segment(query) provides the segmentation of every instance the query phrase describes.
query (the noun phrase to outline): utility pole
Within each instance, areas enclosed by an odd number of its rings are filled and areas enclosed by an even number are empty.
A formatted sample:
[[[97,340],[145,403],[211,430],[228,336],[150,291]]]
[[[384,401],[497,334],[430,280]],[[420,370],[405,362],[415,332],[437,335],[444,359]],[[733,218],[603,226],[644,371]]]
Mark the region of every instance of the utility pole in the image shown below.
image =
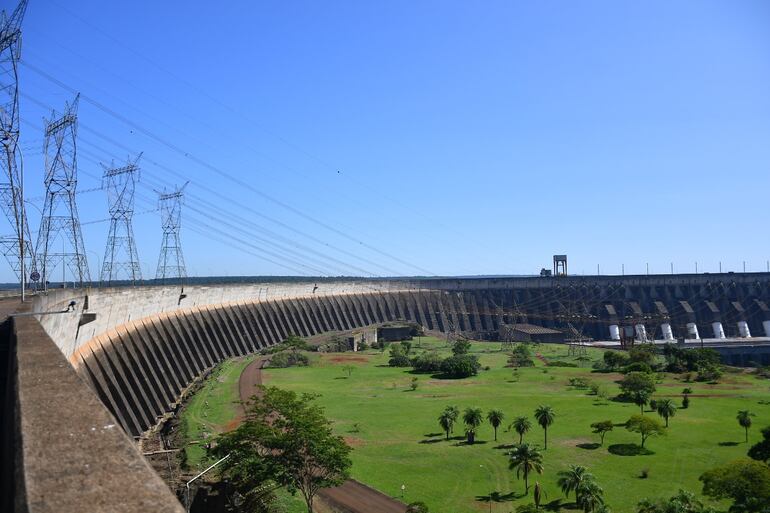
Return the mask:
[[[55,111],[45,125],[45,139],[44,148],[46,168],[45,182],[46,192],[43,212],[37,244],[37,252],[43,282],[49,281],[59,259],[62,259],[63,271],[68,267],[73,276],[73,282],[77,282],[81,287],[91,281],[76,203],[77,173],[77,153],[76,148],[78,95],[71,104],[66,104],[63,115],[58,118]],[[61,239],[63,246],[62,254],[52,253],[57,238]]]
[[[2,162],[4,180],[0,184],[0,204],[14,231],[14,235],[0,238],[0,248],[19,279],[22,303],[25,299],[27,271],[31,269],[33,277],[38,277],[35,268],[35,261],[30,242],[29,229],[26,219],[23,190],[23,163],[20,149],[18,148],[19,136],[19,116],[18,65],[21,55],[21,25],[27,6],[27,0],[21,0],[11,15],[4,11],[0,15],[0,141],[5,157]]]
[[[134,209],[135,186],[139,178],[139,168],[137,164],[141,154],[137,158],[121,167],[104,167],[102,186],[107,190],[111,220],[106,249],[100,277],[101,283],[108,285],[114,280],[119,279],[120,274],[125,274],[130,281],[134,284],[142,279],[141,270],[133,233],[132,220]]]
[[[179,234],[181,226],[181,208],[183,201],[183,191],[189,181],[180,188],[168,193],[156,191],[159,195],[159,209],[161,213],[162,221],[163,237],[161,250],[155,278],[165,284],[167,279],[175,279],[181,282],[186,276],[186,271]]]

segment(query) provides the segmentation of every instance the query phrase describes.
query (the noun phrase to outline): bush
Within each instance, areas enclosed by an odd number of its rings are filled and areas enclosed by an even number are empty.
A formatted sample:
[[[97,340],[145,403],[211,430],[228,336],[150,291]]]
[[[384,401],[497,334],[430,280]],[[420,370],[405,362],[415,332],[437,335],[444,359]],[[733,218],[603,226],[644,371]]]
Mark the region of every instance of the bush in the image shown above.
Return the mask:
[[[577,368],[578,366],[577,364],[570,362],[563,361],[559,360],[550,360],[547,362],[547,366],[552,367],[558,367]]]
[[[429,513],[427,505],[420,501],[416,501],[418,502],[413,502],[408,505],[405,513]]]
[[[696,377],[696,381],[707,382],[715,382],[719,380],[722,376],[722,372],[718,365],[710,363],[704,363],[699,367],[697,376]]]
[[[413,358],[411,363],[416,372],[427,373],[439,372],[441,368],[442,359],[434,350],[429,352],[425,352]]]
[[[446,358],[441,365],[441,372],[445,377],[454,378],[466,378],[477,374],[480,368],[480,365],[476,356],[468,355],[456,355]]]
[[[604,354],[603,358],[606,368],[610,370],[615,370],[624,366],[628,364],[629,358],[620,352],[612,350],[607,350]]]
[[[304,353],[293,352],[283,352],[275,354],[270,361],[270,367],[279,368],[286,368],[296,366],[306,366],[310,363],[308,358]]]
[[[452,347],[452,351],[455,356],[467,354],[470,350],[471,344],[468,340],[462,339],[455,342]]]
[[[650,365],[646,363],[642,362],[633,362],[628,365],[623,369],[623,373],[627,374],[631,372],[641,372],[649,374],[652,373],[652,369]]]
[[[392,367],[409,367],[413,364],[406,355],[401,354],[399,355],[393,356],[388,360],[388,365]]]
[[[533,367],[534,363],[530,349],[526,344],[520,343],[515,345],[508,359],[507,367]]]
[[[571,386],[577,388],[582,388],[580,389],[588,388],[589,384],[587,379],[586,378],[578,377],[572,377],[574,378],[569,378],[569,386]]]
[[[682,400],[682,409],[686,409],[689,407],[690,401],[689,396],[685,395]]]

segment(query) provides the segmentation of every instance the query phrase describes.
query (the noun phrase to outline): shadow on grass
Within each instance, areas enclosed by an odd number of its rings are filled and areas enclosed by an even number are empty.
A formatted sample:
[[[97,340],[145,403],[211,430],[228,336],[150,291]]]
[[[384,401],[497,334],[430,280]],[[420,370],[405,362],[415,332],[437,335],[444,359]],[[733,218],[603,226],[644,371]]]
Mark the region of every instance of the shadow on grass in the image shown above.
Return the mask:
[[[340,376],[338,377],[334,377],[333,379],[337,380],[344,379],[348,379],[348,376]]]
[[[612,454],[622,456],[628,456],[651,455],[656,453],[640,446],[636,444],[613,444],[608,447],[608,451]]]
[[[445,434],[442,432],[438,432],[436,433],[428,433],[423,435],[424,437],[429,438],[440,436],[442,436]]]
[[[730,447],[739,445],[739,442],[730,441],[726,441],[724,442],[719,442],[718,445],[721,446],[726,447]]]
[[[583,443],[575,445],[579,448],[587,450],[593,450],[597,449],[602,446],[601,445],[600,443]]]
[[[432,438],[430,439],[424,439],[419,441],[420,444],[432,444],[439,443],[446,440],[444,439],[446,438]]]
[[[525,496],[524,492],[516,493],[518,492],[511,492],[504,494],[497,491],[494,491],[487,495],[477,495],[475,498],[476,501],[488,503],[493,502],[497,503],[508,502],[521,498]]]
[[[462,441],[452,445],[456,446],[468,446],[483,445],[489,443],[488,441],[481,440],[477,440],[472,443],[468,443],[467,441]]]
[[[492,448],[502,450],[511,449],[517,446],[515,445],[517,444],[501,444],[494,447]]]

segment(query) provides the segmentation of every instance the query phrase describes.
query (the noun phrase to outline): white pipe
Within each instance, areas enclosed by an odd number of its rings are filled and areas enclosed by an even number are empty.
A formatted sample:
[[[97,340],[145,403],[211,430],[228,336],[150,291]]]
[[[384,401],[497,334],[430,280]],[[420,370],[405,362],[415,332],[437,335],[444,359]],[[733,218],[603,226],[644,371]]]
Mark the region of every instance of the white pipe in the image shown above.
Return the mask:
[[[663,323],[661,324],[661,328],[663,335],[663,339],[668,341],[673,340],[674,340],[674,337],[672,329],[670,323]]]
[[[621,340],[619,326],[615,324],[613,324],[609,326],[610,338],[612,340]],[[769,325],[768,328],[770,328],[770,321],[768,321]]]
[[[722,339],[726,338],[725,335],[723,327],[721,322],[716,321],[712,323],[712,330],[713,328],[714,337],[718,339]]]
[[[770,320],[766,320],[764,321],[763,322],[763,327],[765,332],[765,336],[770,337]]]
[[[692,323],[687,323],[686,327],[688,335],[688,338],[693,339],[699,339],[700,337],[698,332],[698,328],[696,324],[691,322]]]
[[[746,321],[739,321],[737,324],[740,337],[746,338],[750,338],[751,336],[750,331],[748,325]]]
[[[641,324],[636,324],[635,327],[636,337],[639,341],[644,342],[648,341],[647,337],[645,325]]]
[[[206,469],[201,472],[186,483],[186,511],[189,513],[191,504],[190,501],[190,484],[230,457],[231,454],[227,454],[227,455],[216,462]]]

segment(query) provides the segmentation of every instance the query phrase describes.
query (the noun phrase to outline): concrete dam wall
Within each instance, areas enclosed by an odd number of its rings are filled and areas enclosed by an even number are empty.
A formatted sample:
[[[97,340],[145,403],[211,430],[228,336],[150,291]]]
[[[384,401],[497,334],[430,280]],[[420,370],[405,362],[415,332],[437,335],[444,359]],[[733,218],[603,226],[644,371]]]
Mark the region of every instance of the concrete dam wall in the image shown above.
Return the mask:
[[[740,335],[739,322],[754,335],[764,335],[765,321],[770,320],[770,274],[747,274],[610,277],[514,278],[343,281],[322,283],[263,284],[125,288],[84,291],[59,290],[38,298],[34,307],[45,330],[126,431],[136,437],[157,422],[158,418],[173,408],[181,393],[203,370],[226,358],[250,353],[279,342],[291,334],[309,336],[328,331],[342,331],[397,320],[416,322],[429,330],[461,332],[492,338],[502,324],[522,322],[551,327],[600,340],[610,339],[610,325],[645,325],[648,333],[663,339],[661,324],[667,323],[676,337],[686,337],[689,323],[699,327],[701,337],[710,337],[714,322],[719,322],[728,337]]]

